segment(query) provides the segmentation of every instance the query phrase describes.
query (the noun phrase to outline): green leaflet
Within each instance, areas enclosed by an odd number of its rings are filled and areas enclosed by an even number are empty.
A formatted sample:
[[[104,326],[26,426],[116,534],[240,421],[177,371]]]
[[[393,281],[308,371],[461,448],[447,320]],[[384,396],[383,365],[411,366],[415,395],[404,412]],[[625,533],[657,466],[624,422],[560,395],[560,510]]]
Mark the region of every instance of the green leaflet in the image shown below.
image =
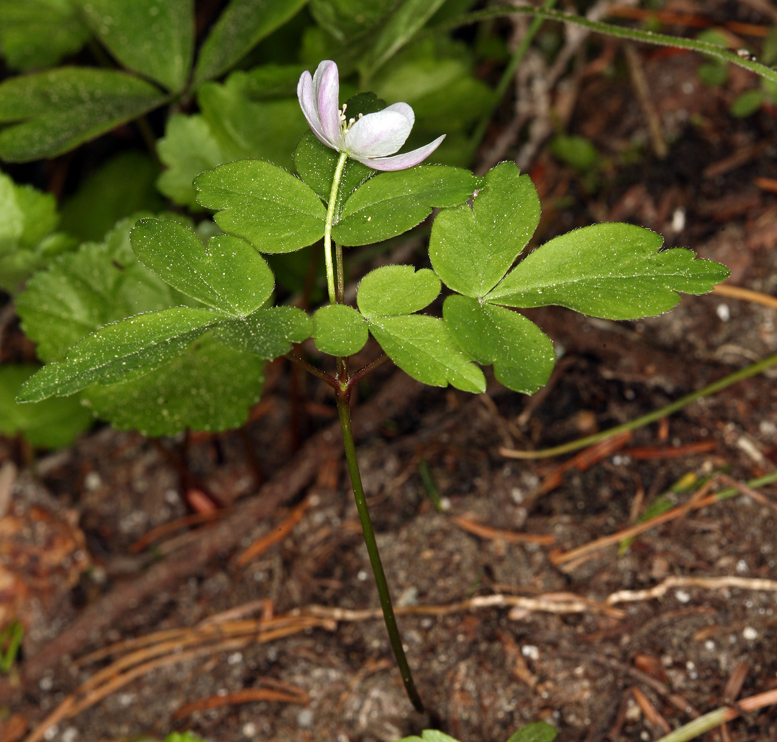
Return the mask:
[[[479,393],[485,391],[486,382],[482,372],[460,348],[453,339],[442,320],[424,315],[404,315],[406,316],[373,318],[369,323],[370,331],[386,353],[396,364],[412,377],[423,383],[435,386],[451,385],[464,391]]]
[[[194,340],[224,317],[209,310],[184,307],[170,309],[138,315],[104,327],[80,341],[69,350],[62,361],[48,364],[31,378],[22,388],[18,397],[19,401],[39,401],[51,396],[65,396],[84,388],[96,380],[108,384],[143,376],[185,350]]]
[[[358,188],[347,200],[333,229],[333,239],[341,244],[351,246],[367,244],[396,236],[414,227],[429,215],[434,207],[452,207],[466,202],[482,181],[469,171],[440,165],[422,165],[407,170],[380,173]]]
[[[540,204],[536,190],[528,176],[522,175],[513,163],[505,161],[486,174],[485,185],[475,198],[472,209],[467,205],[440,213],[436,219],[431,233],[429,253],[433,268],[447,286],[460,293],[473,298],[483,297],[499,282],[525,247],[539,222]]]
[[[559,305],[593,316],[614,319],[632,319],[660,314],[674,307],[681,300],[676,292],[702,294],[711,290],[714,284],[724,280],[730,273],[724,266],[707,260],[696,259],[693,252],[680,248],[658,251],[664,241],[661,236],[646,229],[628,224],[608,223],[582,228],[556,238],[537,249],[525,259],[494,289],[485,297],[486,301],[507,306],[528,307]]]
[[[253,247],[240,238],[224,235],[212,236],[205,247],[191,229],[175,222],[152,219],[140,219],[130,234],[133,249],[142,263],[170,285],[190,297],[233,317],[244,317],[262,306],[272,294],[275,279],[266,262]]]
[[[238,350],[249,352],[267,360],[272,360],[289,352],[293,343],[300,343],[312,336],[313,324],[311,318],[301,310],[293,307],[281,306],[258,310],[244,319],[228,320],[220,324],[217,330],[218,337],[225,344]]]
[[[12,78],[0,84],[0,123],[10,124],[0,131],[0,158],[15,162],[24,162],[59,155],[91,139],[164,103],[167,99],[158,88],[134,76],[117,71],[86,68],[64,67],[54,70]]]
[[[0,368],[0,434],[11,436],[22,433],[32,446],[48,448],[60,448],[71,444],[78,434],[90,427],[93,421],[91,413],[82,406],[80,398],[50,399],[34,404],[19,404],[14,400],[21,386],[39,367],[35,365],[5,365]]]
[[[313,243],[323,236],[326,212],[318,197],[307,185],[287,172],[269,163],[258,161],[240,161],[219,166],[214,170],[203,173],[195,180],[199,203],[207,208],[220,210],[213,218],[224,231],[246,239],[262,252],[274,253],[291,252]]]
[[[317,310],[313,316],[314,329],[313,336],[315,344],[319,351],[335,356],[346,357],[354,354],[361,350],[368,340],[368,333],[367,326],[361,314],[350,306],[338,304],[324,306]]]
[[[536,325],[522,315],[503,307],[481,304],[478,300],[454,294],[445,300],[443,311],[446,326],[462,349],[482,365],[493,364],[496,378],[507,387],[518,392],[533,394],[547,382],[555,363],[555,355],[552,342]]]
[[[539,721],[526,726],[511,735],[507,742],[553,742],[558,733],[555,727],[545,722]]]
[[[206,80],[218,77],[231,67],[250,51],[257,43],[291,18],[306,4],[307,0],[232,0],[217,21],[202,46],[195,70],[194,80],[196,86]]]
[[[421,269],[416,272],[412,266],[400,265],[389,265],[371,271],[360,282],[357,295],[357,304],[362,315],[368,319],[374,316],[391,316],[411,314],[425,308],[437,298],[441,289],[441,284],[434,272],[428,269]]]

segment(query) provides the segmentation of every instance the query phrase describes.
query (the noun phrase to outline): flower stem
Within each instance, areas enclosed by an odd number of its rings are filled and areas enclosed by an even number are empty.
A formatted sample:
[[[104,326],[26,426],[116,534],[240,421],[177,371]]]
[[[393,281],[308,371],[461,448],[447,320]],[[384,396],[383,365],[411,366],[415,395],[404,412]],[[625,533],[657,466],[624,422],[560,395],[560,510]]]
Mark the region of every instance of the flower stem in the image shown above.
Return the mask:
[[[338,395],[337,404],[343,438],[344,448],[357,508],[370,561],[379,595],[385,622],[393,652],[399,667],[407,695],[415,708],[421,713],[424,709],[423,704],[413,681],[411,673],[404,651],[401,638],[394,613],[388,586],[377,546],[358,466],[351,422],[349,402],[350,390],[342,388]]]
[[[348,156],[346,152],[341,152],[335,171],[332,183],[326,216],[324,242],[328,291],[331,305],[337,303],[337,297],[332,250],[331,230],[334,219],[338,190],[344,167]]]

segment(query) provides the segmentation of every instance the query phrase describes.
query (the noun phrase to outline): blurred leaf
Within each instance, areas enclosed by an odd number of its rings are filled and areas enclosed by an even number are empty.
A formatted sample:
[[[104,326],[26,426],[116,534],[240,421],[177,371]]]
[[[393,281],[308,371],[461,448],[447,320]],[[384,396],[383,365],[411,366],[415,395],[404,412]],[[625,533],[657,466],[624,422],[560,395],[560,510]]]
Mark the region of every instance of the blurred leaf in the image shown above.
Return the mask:
[[[547,383],[555,363],[555,355],[552,342],[537,326],[521,314],[499,306],[493,306],[468,297],[452,295],[445,300],[443,313],[446,325],[460,347],[482,365],[493,364],[496,379],[513,391],[532,394]]]
[[[358,284],[357,302],[360,312],[367,318],[378,316],[393,316],[412,313],[423,309],[434,301],[440,293],[441,284],[434,272],[428,269],[421,269],[416,272],[412,265],[389,265],[372,270]]]
[[[89,30],[81,21],[69,0],[0,0],[0,50],[10,67],[24,71],[56,65],[61,59],[79,51],[89,37]]]
[[[479,393],[485,391],[486,382],[482,372],[460,348],[453,339],[442,320],[432,317],[414,314],[395,317],[373,318],[369,320],[369,329],[384,351],[398,366],[415,379],[428,385],[444,387],[449,383],[453,386],[464,391]]]
[[[761,53],[761,63],[768,66],[773,66],[777,60],[777,26],[773,26],[764,40]]]
[[[554,137],[547,146],[554,156],[580,173],[586,173],[595,168],[602,158],[590,140],[581,136],[573,136],[562,135]]]
[[[214,219],[223,231],[246,239],[262,252],[291,252],[313,243],[323,236],[326,212],[318,197],[305,183],[278,167],[266,162],[256,161],[240,161],[219,166],[214,170],[203,173],[195,180],[199,203],[207,208],[219,210]]]
[[[78,7],[94,33],[114,57],[122,65],[159,83],[172,92],[178,92],[184,88],[192,65],[194,42],[194,4],[193,0],[108,0],[72,0]]]
[[[224,235],[212,236],[204,247],[192,229],[176,222],[153,219],[140,219],[132,230],[130,236],[133,249],[139,260],[167,283],[188,296],[233,317],[244,317],[262,306],[271,295],[274,285],[273,275],[266,262],[253,247],[240,238]]]
[[[527,725],[510,736],[507,742],[553,742],[558,733],[555,727],[545,722],[540,721]]]
[[[760,109],[766,97],[765,91],[760,88],[756,88],[745,91],[737,97],[730,107],[730,111],[733,116],[739,118],[744,118],[751,115]]]
[[[706,61],[697,67],[697,73],[700,79],[707,85],[715,87],[724,85],[728,79],[729,71],[727,62],[720,60]],[[727,49],[729,45],[728,38],[722,33],[714,29],[707,29],[696,36],[697,40],[720,46]]]
[[[384,240],[399,235],[417,225],[429,215],[434,207],[450,207],[465,203],[483,180],[474,176],[470,171],[438,165],[424,165],[401,171],[380,173],[358,188],[347,200],[339,217],[332,230],[333,239],[346,246],[362,245]]]
[[[422,733],[422,737],[414,736],[407,737],[397,742],[458,742],[457,740],[437,730],[424,730]]]
[[[255,355],[231,349],[216,340],[212,332],[208,332],[195,341],[182,353],[154,371],[137,379],[108,385],[94,384],[86,391],[87,403],[99,417],[110,420],[115,427],[126,430],[135,429],[148,436],[172,436],[185,429],[220,431],[239,427],[247,420],[250,407],[260,399],[264,380],[264,361]]]
[[[289,352],[292,344],[303,342],[313,334],[313,324],[311,318],[301,310],[294,307],[280,306],[257,310],[246,318],[227,321],[218,326],[217,333],[221,341],[233,348],[254,354],[266,360],[272,360]]]
[[[525,247],[535,230],[540,218],[539,197],[529,177],[522,174],[512,162],[504,162],[492,169],[485,177],[485,185],[474,199],[472,208],[466,205],[440,213],[435,220],[430,240],[429,253],[433,268],[447,286],[457,292],[475,298],[483,297],[499,282]]]
[[[0,123],[11,124],[0,130],[0,158],[16,162],[25,162],[59,155],[124,123],[164,103],[166,98],[157,88],[131,75],[116,71],[85,68],[64,67],[55,70],[12,78],[0,84]]]
[[[203,44],[199,56],[195,70],[195,85],[219,76],[230,68],[244,56],[262,39],[291,18],[306,4],[307,0],[233,0],[223,12]]]
[[[659,251],[664,238],[649,230],[628,224],[606,223],[578,229],[554,239],[532,252],[493,290],[485,297],[486,301],[507,306],[524,307],[560,305],[588,315],[612,319],[632,319],[660,314],[674,307],[681,300],[677,292],[705,294],[730,274],[725,267],[712,261],[697,259],[691,250],[676,248]]]
[[[396,4],[397,0],[372,0],[368,3],[358,0],[310,0],[310,10],[317,23],[342,44],[353,42],[360,35],[375,28],[380,23]]]
[[[62,230],[84,241],[99,241],[119,220],[139,211],[157,212],[163,209],[165,203],[156,191],[155,182],[159,174],[159,168],[148,155],[137,151],[127,151],[114,156],[88,175],[75,194],[67,199],[62,205],[60,226]]]
[[[47,448],[60,448],[70,445],[79,434],[90,427],[93,421],[92,414],[82,406],[80,398],[52,399],[32,404],[20,404],[14,400],[22,384],[40,367],[33,365],[5,365],[0,368],[0,434],[9,435],[23,434],[32,446]]]
[[[265,64],[246,71],[238,70],[230,74],[226,85],[232,85],[251,101],[258,101],[282,98],[296,98],[297,87],[300,76],[305,70],[307,66],[298,64],[291,65]]]
[[[361,350],[368,340],[368,332],[366,323],[360,313],[351,307],[341,304],[329,304],[318,309],[313,316],[314,329],[313,338],[316,346],[319,351],[335,356],[350,356]]]

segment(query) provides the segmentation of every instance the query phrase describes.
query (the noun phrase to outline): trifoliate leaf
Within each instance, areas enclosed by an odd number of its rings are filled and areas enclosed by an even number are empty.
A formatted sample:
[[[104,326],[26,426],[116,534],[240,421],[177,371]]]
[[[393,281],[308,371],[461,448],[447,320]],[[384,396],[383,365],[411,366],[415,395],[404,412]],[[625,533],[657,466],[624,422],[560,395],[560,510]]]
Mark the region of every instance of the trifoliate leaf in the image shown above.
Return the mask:
[[[15,398],[21,386],[39,367],[31,364],[23,365],[5,365],[0,368],[0,435],[15,435],[21,433],[34,447],[59,448],[70,445],[79,434],[91,426],[93,420],[90,412],[83,407],[79,397],[72,397],[65,399],[50,399],[32,404],[21,404],[16,402]]]
[[[221,15],[203,44],[199,56],[195,71],[195,84],[220,76],[244,56],[260,41],[295,15],[307,0],[232,0]]]
[[[333,228],[333,238],[341,244],[351,246],[367,244],[391,238],[414,227],[429,215],[434,207],[452,207],[466,202],[482,181],[469,171],[437,165],[429,165],[393,172],[380,173],[358,188],[347,200]]]
[[[664,240],[661,236],[644,228],[620,223],[606,223],[578,229],[554,239],[537,249],[525,259],[485,298],[487,302],[517,307],[560,305],[588,315],[612,319],[632,319],[660,314],[674,307],[681,300],[677,292],[705,294],[730,274],[727,268],[715,262],[695,258],[694,252],[679,248],[659,251]]]
[[[282,306],[260,309],[243,319],[229,320],[219,325],[216,332],[222,342],[236,349],[257,355],[265,360],[272,360],[290,352],[292,344],[303,342],[313,334],[313,324],[311,318],[301,310],[293,307]]]
[[[89,30],[81,21],[75,9],[68,0],[0,0],[0,49],[10,67],[24,71],[55,65],[63,58],[78,51],[89,38]]]
[[[493,364],[496,378],[503,384],[514,391],[530,394],[535,392],[547,382],[555,363],[555,355],[552,342],[536,325],[522,315],[503,307],[481,304],[478,300],[453,294],[445,300],[443,311],[445,324],[460,347],[482,365]]]
[[[431,234],[429,252],[433,268],[447,286],[457,292],[473,298],[482,297],[499,282],[525,247],[539,222],[540,206],[538,195],[529,177],[521,174],[512,162],[504,162],[492,169],[486,176],[486,184],[475,197],[472,209],[467,205],[440,213],[435,220]]]
[[[369,322],[370,331],[388,356],[409,375],[425,384],[444,387],[449,384],[464,391],[479,393],[485,391],[486,382],[482,372],[460,348],[454,340],[442,320],[424,315],[404,315],[406,316],[373,318]]]
[[[130,233],[133,250],[141,262],[166,282],[186,295],[233,317],[244,317],[262,306],[271,295],[274,285],[273,275],[267,263],[252,246],[240,238],[227,235],[213,236],[204,247],[192,229],[175,222],[141,218]]]
[[[416,272],[413,266],[401,265],[390,265],[373,270],[364,277],[359,284],[357,295],[357,304],[362,315],[367,318],[375,316],[393,316],[413,313],[423,309],[434,301],[440,293],[441,284],[434,272],[428,269],[421,269]]]
[[[51,396],[65,396],[82,389],[95,381],[107,384],[138,378],[147,374],[185,350],[194,340],[223,319],[223,315],[208,310],[185,307],[178,307],[139,315],[106,326],[85,338],[69,349],[62,361],[49,364],[35,374],[22,388],[18,397],[19,401],[39,401]]]
[[[192,64],[194,40],[194,0],[130,0],[73,0],[95,34],[114,57],[125,67],[141,74],[161,84],[170,91],[177,92],[184,87]]]
[[[314,329],[313,336],[315,344],[319,351],[335,356],[346,357],[354,354],[361,350],[368,340],[368,333],[367,326],[361,314],[350,306],[338,304],[324,306],[317,310],[313,316]]]
[[[0,158],[14,162],[25,162],[59,155],[124,123],[164,103],[167,97],[156,87],[132,75],[117,71],[88,68],[64,67],[54,70],[12,78],[0,84],[0,123],[7,124],[0,132]]]
[[[174,435],[186,428],[197,430],[220,431],[238,427],[245,423],[251,406],[259,400],[264,382],[264,361],[255,355],[231,349],[216,341],[211,331],[196,340],[182,353],[150,373],[137,379],[109,385],[93,384],[86,390],[87,403],[96,415],[111,422],[117,429],[136,429],[148,436]]]
[[[290,252],[311,244],[323,236],[326,212],[318,197],[305,183],[278,167],[262,161],[240,161],[219,166],[214,170],[203,173],[195,180],[199,203],[207,208],[220,210],[213,218],[223,231],[247,239],[261,252],[275,253]]]

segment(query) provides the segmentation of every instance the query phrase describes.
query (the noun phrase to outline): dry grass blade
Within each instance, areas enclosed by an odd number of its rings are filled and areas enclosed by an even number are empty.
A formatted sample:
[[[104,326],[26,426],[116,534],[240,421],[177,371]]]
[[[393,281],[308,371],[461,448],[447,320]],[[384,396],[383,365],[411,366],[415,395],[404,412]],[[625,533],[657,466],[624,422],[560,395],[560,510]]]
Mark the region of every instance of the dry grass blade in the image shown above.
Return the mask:
[[[618,591],[608,596],[605,602],[608,605],[613,605],[618,603],[648,600],[663,597],[669,590],[679,587],[698,587],[706,589],[717,589],[734,588],[758,591],[777,591],[777,581],[766,579],[729,576],[715,577],[691,577],[671,576],[652,588],[644,590],[628,590]]]
[[[272,701],[285,703],[306,705],[309,701],[309,696],[301,689],[297,689],[296,694],[268,688],[249,688],[219,696],[213,696],[187,703],[174,713],[173,720],[179,720],[188,716],[195,712],[217,708],[261,701]]]
[[[452,522],[464,530],[474,535],[487,540],[502,540],[515,543],[531,543],[543,545],[552,545],[555,541],[554,535],[546,534],[531,534],[497,529],[480,524],[464,516],[451,517]]]

